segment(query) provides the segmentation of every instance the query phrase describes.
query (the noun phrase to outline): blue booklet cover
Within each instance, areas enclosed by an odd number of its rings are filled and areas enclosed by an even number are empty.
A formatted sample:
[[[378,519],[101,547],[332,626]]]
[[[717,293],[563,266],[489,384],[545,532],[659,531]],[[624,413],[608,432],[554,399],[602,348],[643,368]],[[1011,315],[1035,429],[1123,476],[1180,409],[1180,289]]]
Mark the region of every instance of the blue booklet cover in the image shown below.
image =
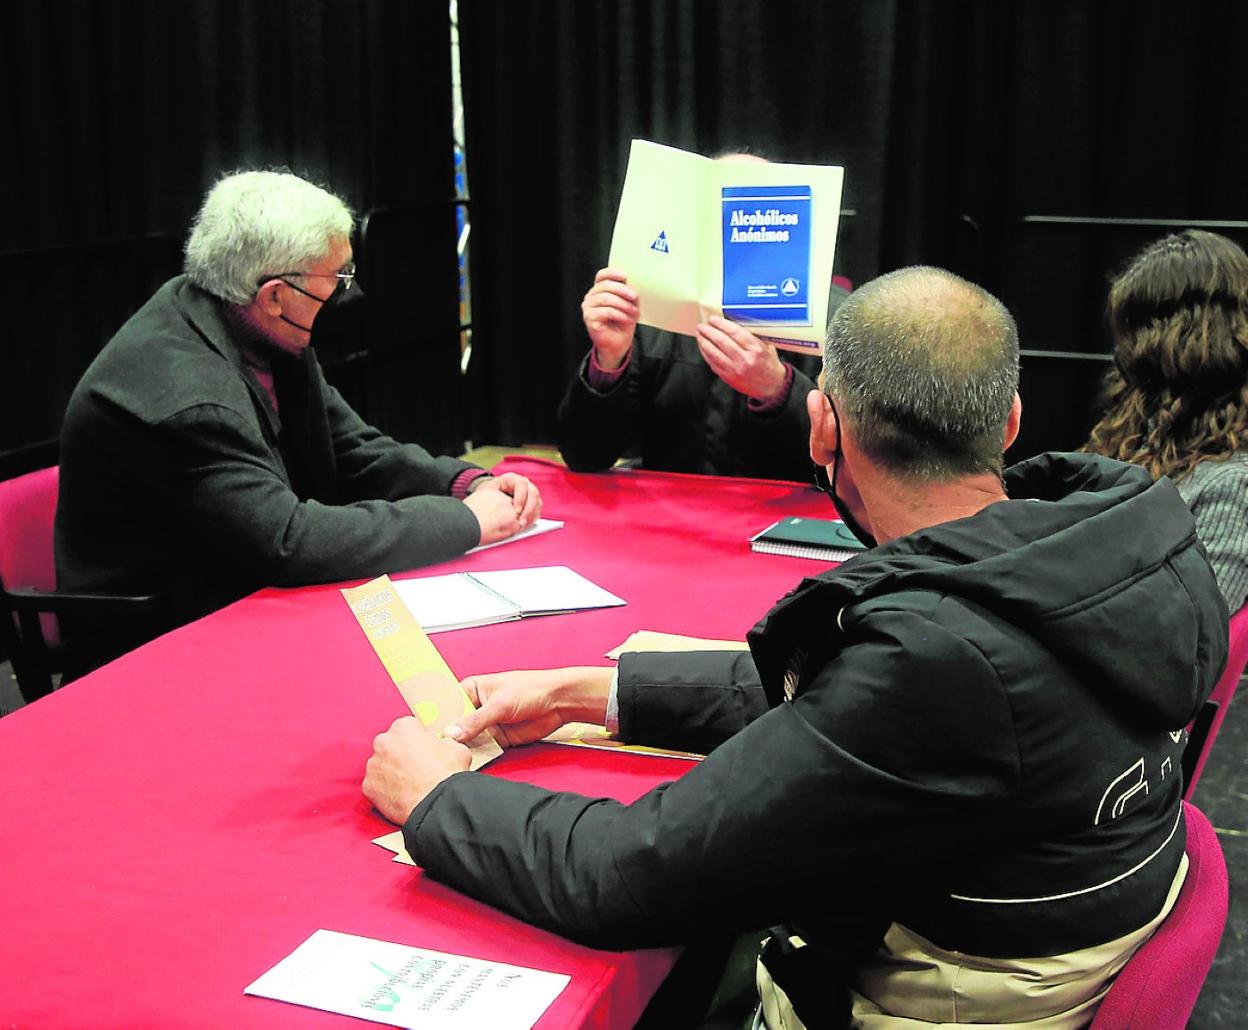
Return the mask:
[[[811,264],[811,218],[812,190],[809,185],[756,187],[740,186],[721,188],[723,243],[722,307],[725,317],[747,324],[811,325],[809,285]]]
[[[777,164],[711,159],[644,140],[633,140],[610,249],[609,265],[625,273],[639,297],[639,322],[686,336],[696,336],[697,326],[713,315],[723,315],[781,347],[798,353],[819,354],[823,347],[845,169],[833,165]]]

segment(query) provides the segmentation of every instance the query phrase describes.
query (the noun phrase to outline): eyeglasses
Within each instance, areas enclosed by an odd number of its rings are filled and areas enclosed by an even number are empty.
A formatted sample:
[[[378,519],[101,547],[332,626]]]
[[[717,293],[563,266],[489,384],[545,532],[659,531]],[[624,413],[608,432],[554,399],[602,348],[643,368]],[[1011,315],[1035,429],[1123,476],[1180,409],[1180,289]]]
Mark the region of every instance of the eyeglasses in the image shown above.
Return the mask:
[[[287,276],[293,276],[305,278],[313,277],[334,278],[341,284],[341,288],[344,292],[350,289],[356,275],[356,267],[354,263],[350,263],[333,273],[313,273],[297,271],[289,271],[266,276],[261,282],[268,281],[272,279],[283,279]]]

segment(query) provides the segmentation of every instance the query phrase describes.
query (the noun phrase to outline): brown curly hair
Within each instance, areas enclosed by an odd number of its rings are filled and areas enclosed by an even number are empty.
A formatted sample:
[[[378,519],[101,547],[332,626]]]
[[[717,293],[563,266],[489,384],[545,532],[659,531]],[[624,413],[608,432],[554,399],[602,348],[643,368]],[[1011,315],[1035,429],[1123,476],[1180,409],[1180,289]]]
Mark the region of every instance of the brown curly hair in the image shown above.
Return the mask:
[[[1083,449],[1144,466],[1156,477],[1183,478],[1202,461],[1223,459],[1248,446],[1248,255],[1234,242],[1210,231],[1188,230],[1159,240],[1146,247],[1111,284],[1105,317],[1114,346],[1114,366],[1105,376],[1100,403],[1103,414]]]

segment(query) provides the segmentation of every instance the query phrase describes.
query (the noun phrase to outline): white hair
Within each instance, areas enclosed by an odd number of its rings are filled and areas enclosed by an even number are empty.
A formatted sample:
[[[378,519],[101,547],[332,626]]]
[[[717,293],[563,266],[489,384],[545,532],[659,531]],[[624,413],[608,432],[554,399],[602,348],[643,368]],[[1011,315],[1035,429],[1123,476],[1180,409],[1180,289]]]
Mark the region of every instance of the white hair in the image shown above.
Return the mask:
[[[192,282],[220,299],[240,305],[250,302],[263,279],[284,273],[298,272],[328,255],[333,239],[349,239],[353,226],[353,214],[341,199],[292,173],[275,171],[245,171],[225,175],[209,191],[195,219],[185,249],[185,272]]]

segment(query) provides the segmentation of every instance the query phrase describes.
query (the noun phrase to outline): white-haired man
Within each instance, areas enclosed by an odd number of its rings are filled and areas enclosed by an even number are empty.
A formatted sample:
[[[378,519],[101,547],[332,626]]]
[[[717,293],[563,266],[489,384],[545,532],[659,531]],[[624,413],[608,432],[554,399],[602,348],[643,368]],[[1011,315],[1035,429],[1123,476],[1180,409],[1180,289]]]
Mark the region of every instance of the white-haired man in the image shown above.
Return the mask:
[[[286,171],[250,171],[225,176],[206,195],[186,245],[185,273],[166,283],[118,332],[89,367],[69,400],[61,438],[61,480],[55,533],[58,583],[66,588],[159,596],[157,615],[115,628],[89,661],[94,663],[266,585],[295,585],[367,576],[445,560],[479,544],[507,538],[533,522],[542,502],[535,486],[514,473],[493,478],[477,467],[397,442],[362,421],[324,377],[309,344],[318,314],[353,283],[351,211],[333,194]]]
[[[1087,455],[1046,454],[1002,472],[1002,452],[1019,429],[1017,334],[1008,310],[983,290],[939,269],[913,268],[880,277],[849,296],[830,323],[820,390],[808,395],[811,457],[832,471],[830,493],[851,526],[877,546],[828,573],[803,580],[750,633],[751,654],[623,655],[617,669],[582,668],[473,677],[466,685],[481,704],[447,739],[435,739],[409,716],[375,740],[363,788],[384,815],[403,824],[407,850],[427,873],[522,917],[602,948],[652,946],[774,927],[758,968],[765,1027],[919,1027],[960,1023],[1052,1029],[1086,1026],[1112,978],[1170,910],[1186,872],[1179,765],[1187,723],[1211,688],[1226,657],[1226,611],[1188,511],[1174,487],[1133,466]],[[710,752],[704,762],[628,806],[470,773],[464,740],[492,725],[509,744],[529,742],[569,720],[614,722],[622,739]]]

